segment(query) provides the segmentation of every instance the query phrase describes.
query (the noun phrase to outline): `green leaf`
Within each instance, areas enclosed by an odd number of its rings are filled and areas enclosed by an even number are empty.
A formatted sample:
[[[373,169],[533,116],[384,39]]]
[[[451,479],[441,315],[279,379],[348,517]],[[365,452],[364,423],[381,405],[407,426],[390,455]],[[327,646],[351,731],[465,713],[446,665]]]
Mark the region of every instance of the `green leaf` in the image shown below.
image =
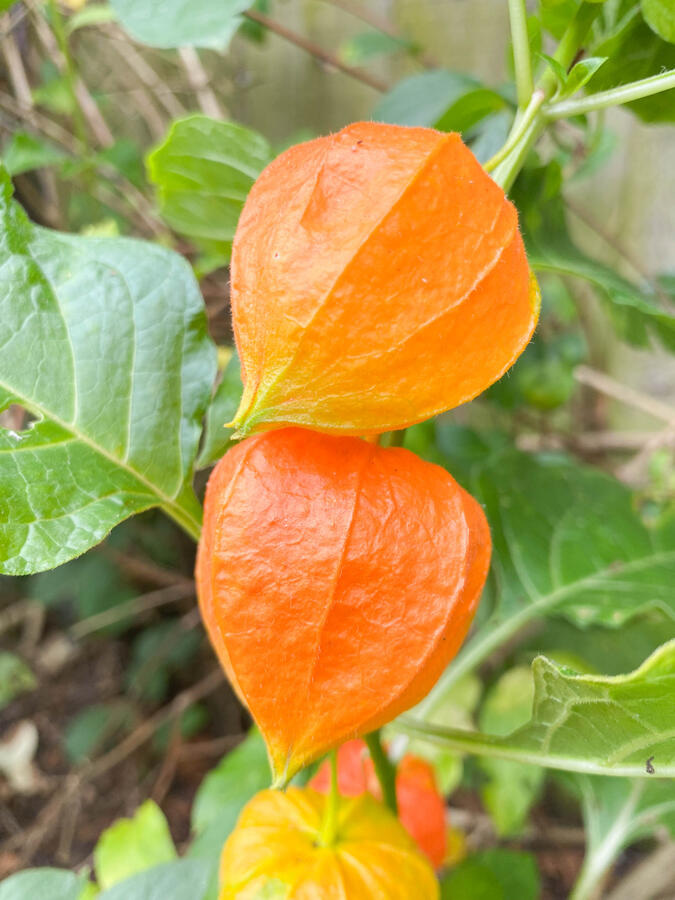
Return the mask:
[[[53,568],[93,547],[117,524],[134,513],[159,505],[195,537],[199,535],[201,511],[190,483],[203,417],[215,375],[215,348],[208,337],[203,302],[189,266],[178,254],[137,240],[108,238],[96,239],[61,234],[33,226],[12,199],[8,181],[0,197],[2,284],[0,295],[0,410],[17,403],[38,420],[19,433],[0,428],[0,572],[17,575]]]
[[[342,43],[339,49],[339,58],[347,64],[359,66],[370,61],[375,58],[411,49],[411,45],[407,42],[393,37],[383,32],[377,31],[367,31],[356,35]]]
[[[140,806],[132,818],[119,820],[103,832],[94,849],[94,866],[97,880],[103,890],[106,890],[119,882],[162,863],[169,862],[177,857],[166,819],[161,810],[151,799]]]
[[[192,46],[225,50],[242,21],[240,14],[253,5],[253,0],[111,0],[111,6],[121,24],[134,39],[150,46],[167,49],[185,46]]]
[[[535,695],[532,718],[527,724],[510,735],[501,737],[437,726],[424,721],[419,714],[402,716],[397,721],[397,727],[406,734],[435,741],[458,751],[585,774],[618,775],[647,778],[655,776],[675,778],[675,733],[672,720],[672,699],[675,688],[675,639],[661,647],[636,670],[628,675],[612,676],[580,675],[543,657],[538,657],[533,664]]]
[[[86,879],[73,873],[53,868],[38,868],[17,873],[5,879],[0,886],[0,900],[46,900],[78,900]]]
[[[127,731],[134,722],[133,708],[130,703],[122,698],[103,704],[92,704],[81,711],[69,722],[64,734],[64,747],[69,761],[73,764],[77,764],[93,757],[107,748],[112,746],[114,741],[119,738],[121,732]]]
[[[670,43],[675,43],[675,6],[671,0],[641,0],[641,7],[644,18],[653,31],[666,41]]]
[[[637,346],[648,346],[650,334],[658,338],[665,347],[675,353],[675,316],[659,304],[654,291],[647,286],[640,287],[624,278],[609,267],[585,255],[573,242],[569,234],[564,203],[560,190],[562,174],[558,163],[552,163],[546,166],[523,170],[512,195],[520,213],[530,263],[535,270],[554,272],[583,279],[591,283],[608,303],[608,309],[619,334],[627,341]]]
[[[589,57],[579,61],[571,70],[565,81],[563,90],[560,96],[561,98],[571,96],[583,87],[590,81],[601,66],[607,61],[607,57]]]
[[[216,463],[232,445],[229,439],[234,429],[224,428],[225,424],[232,420],[237,410],[243,389],[239,357],[234,352],[223,372],[222,377],[207,412],[203,444],[198,460],[198,467],[203,468]]]
[[[31,669],[20,657],[8,651],[0,651],[0,711],[9,704],[14,698],[27,691],[33,690],[37,685],[37,680]]]
[[[586,853],[581,871],[573,892],[573,897],[589,897],[595,894],[596,889],[623,849],[640,839],[651,836],[658,830],[665,829],[675,836],[675,781],[658,780],[650,781],[583,776],[579,775],[566,778],[581,799],[587,839]]]
[[[481,797],[493,820],[498,834],[504,836],[519,833],[525,824],[530,809],[538,797],[543,781],[544,774],[542,768],[506,760],[485,758],[480,761],[480,766],[488,780],[481,788]],[[534,697],[534,683],[530,667],[519,666],[505,672],[487,694],[481,710],[479,721],[481,729],[489,734],[507,735],[528,722],[531,714]]]
[[[403,80],[379,102],[372,114],[373,120],[404,125],[434,127],[447,131],[465,131],[490,114],[505,107],[506,102],[501,95],[484,87],[480,82],[462,73],[438,70],[412,76]]]
[[[99,895],[97,900],[203,900],[207,889],[209,873],[208,868],[199,860],[179,860],[148,869],[116,884]]]
[[[187,236],[203,247],[227,259],[241,210],[251,187],[262,170],[272,160],[272,152],[266,140],[259,134],[236,124],[216,120],[203,115],[193,115],[173,123],[164,142],[152,151],[147,158],[148,177],[157,186],[161,215],[176,232]]]
[[[441,881],[441,900],[516,900],[537,900],[540,894],[540,879],[535,857],[529,853],[500,849],[494,849],[475,853],[455,867]]]
[[[15,131],[3,150],[2,161],[9,174],[13,176],[36,169],[55,165],[67,158],[66,154],[46,140],[21,131]]]
[[[541,52],[540,57],[553,72],[560,88],[564,87],[567,81],[567,72],[560,62],[553,57]]]
[[[598,36],[591,49],[593,56],[605,56],[609,59],[594,76],[593,85],[595,91],[603,91],[667,71],[675,68],[675,45],[660,38],[644,20],[637,0],[618,0],[604,5]],[[669,91],[626,104],[628,108],[646,122],[675,122],[675,104]]]

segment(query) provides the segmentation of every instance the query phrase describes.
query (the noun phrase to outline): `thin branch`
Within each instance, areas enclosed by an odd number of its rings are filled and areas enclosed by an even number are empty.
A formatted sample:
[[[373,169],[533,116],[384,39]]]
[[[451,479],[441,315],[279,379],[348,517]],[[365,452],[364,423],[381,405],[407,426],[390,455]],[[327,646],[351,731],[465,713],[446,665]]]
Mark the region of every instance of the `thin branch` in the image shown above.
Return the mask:
[[[160,589],[128,600],[100,613],[88,617],[78,622],[70,628],[70,634],[75,639],[81,639],[93,633],[132,616],[138,616],[165,605],[179,601],[194,596],[194,585],[190,583],[186,585],[178,584]]]
[[[251,20],[256,22],[282,38],[304,50],[323,63],[332,67],[380,92],[387,92],[389,89],[388,85],[376,77],[360,68],[349,65],[330,52],[325,50],[315,43],[300,35],[267,16],[254,10],[250,10],[243,14]]]
[[[603,394],[649,414],[671,425],[675,425],[675,409],[633,388],[622,384],[606,374],[593,369],[587,366],[581,365],[575,369],[574,375],[577,381],[590,387]]]
[[[527,13],[525,0],[509,0],[509,14],[514,60],[518,103],[520,110],[525,110],[529,103],[534,89],[527,23]]]
[[[622,105],[666,91],[675,89],[675,69],[625,85],[580,98],[561,101],[548,105],[544,111],[548,119],[568,118],[593,112],[616,106]]]
[[[210,86],[210,79],[195,48],[186,46],[179,49],[178,53],[184,68],[188,81],[196,96],[201,110],[206,115],[218,119],[225,118],[223,110],[216,95]]]

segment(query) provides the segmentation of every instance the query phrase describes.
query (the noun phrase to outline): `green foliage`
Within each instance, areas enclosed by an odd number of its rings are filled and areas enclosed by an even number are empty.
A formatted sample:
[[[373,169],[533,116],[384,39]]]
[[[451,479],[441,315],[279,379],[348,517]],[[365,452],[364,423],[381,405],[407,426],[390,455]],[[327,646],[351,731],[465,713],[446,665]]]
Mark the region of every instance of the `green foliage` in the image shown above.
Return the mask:
[[[523,900],[537,900],[540,894],[540,880],[535,857],[529,853],[498,849],[494,849],[475,853],[455,867],[450,873],[441,880],[441,900]]]
[[[37,685],[37,679],[28,665],[17,655],[8,651],[0,651],[0,711],[16,697],[27,691],[33,690]]]
[[[670,43],[675,43],[675,7],[670,0],[641,0],[641,7],[644,18],[647,23],[661,38]]]
[[[104,890],[137,874],[158,865],[172,861],[177,855],[169,830],[167,822],[161,810],[154,802],[149,800],[141,805],[132,818],[119,820],[101,834],[94,851],[94,864],[96,877],[99,885]]]
[[[238,407],[243,389],[240,362],[235,351],[225,368],[207,413],[202,447],[198,460],[198,466],[202,468],[214,464],[226,451],[230,445],[230,438],[234,430],[223,426],[233,419]]]
[[[83,238],[59,234],[30,225],[22,210],[12,202],[6,180],[0,210],[3,228],[2,255],[3,287],[0,303],[0,410],[17,403],[38,419],[22,432],[0,431],[0,571],[17,575],[55,567],[98,543],[114,525],[136,512],[159,505],[196,536],[201,513],[190,482],[204,412],[215,373],[215,350],[207,336],[203,303],[190,269],[180,257],[162,248],[134,240]],[[39,487],[49,482],[49,492]]]
[[[64,747],[67,757],[72,764],[79,764],[113,745],[121,731],[126,731],[133,724],[134,714],[131,706],[124,698],[103,704],[92,704],[81,711],[67,726],[64,736]]]
[[[0,900],[46,900],[78,900],[84,885],[85,879],[73,873],[52,868],[41,868],[20,872],[4,880],[0,886]]]
[[[153,867],[119,882],[99,895],[97,900],[168,900],[204,900],[208,883],[208,868],[198,860],[179,860]]]
[[[624,278],[613,269],[590,258],[575,246],[569,234],[564,203],[561,193],[562,173],[559,163],[553,162],[547,165],[524,170],[513,191],[514,201],[519,209],[530,262],[534,269],[573,276],[590,282],[607,303],[611,317],[621,336],[636,346],[648,347],[650,334],[656,337],[669,349],[675,353],[675,316],[660,304],[652,288],[638,286]]]
[[[378,57],[387,56],[400,51],[412,49],[412,45],[379,31],[367,31],[356,35],[342,44],[339,50],[339,56],[345,62],[351,65],[361,66]]]
[[[253,0],[175,0],[111,0],[110,5],[125,30],[136,40],[150,46],[162,48],[173,48],[191,45],[222,50],[226,48],[242,21],[240,14],[251,7]]]
[[[180,620],[173,619],[165,621],[145,628],[135,639],[132,646],[131,656],[125,674],[125,682],[130,694],[150,702],[159,703],[167,697],[170,674],[185,667],[195,655],[201,644],[202,636],[194,630],[185,630]]]
[[[227,260],[239,216],[248,192],[263,168],[272,159],[272,152],[266,140],[260,135],[241,126],[216,120],[203,115],[194,115],[174,122],[164,142],[150,153],[147,160],[148,177],[157,186],[161,215],[174,230],[190,238],[199,246]]]
[[[675,639],[661,647],[634,672],[620,676],[580,675],[543,657],[534,660],[535,698],[531,721],[506,737],[494,737],[427,724],[416,718],[405,716],[399,722],[400,728],[415,736],[425,736],[457,750],[587,774],[608,774],[650,778],[653,774],[675,778],[675,737],[672,730],[672,693],[675,688]]]
[[[8,173],[13,176],[35,169],[59,164],[68,157],[61,150],[49,142],[23,131],[15,131],[3,148],[2,161]]]
[[[404,125],[432,127],[447,131],[467,131],[487,116],[503,109],[508,103],[501,94],[486,88],[479,81],[462,73],[438,70],[412,76],[398,83],[394,89],[383,98],[373,111],[374,120]]]

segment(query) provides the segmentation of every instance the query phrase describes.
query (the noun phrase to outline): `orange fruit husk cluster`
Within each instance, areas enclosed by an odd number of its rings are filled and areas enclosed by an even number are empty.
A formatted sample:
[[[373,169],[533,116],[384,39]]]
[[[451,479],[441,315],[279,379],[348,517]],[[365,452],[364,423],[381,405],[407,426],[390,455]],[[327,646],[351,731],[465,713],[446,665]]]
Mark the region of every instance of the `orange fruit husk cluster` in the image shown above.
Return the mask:
[[[527,263],[516,210],[456,134],[370,122],[351,125],[336,134],[291,147],[265,169],[248,196],[234,240],[231,268],[231,297],[235,335],[242,366],[244,393],[234,423],[242,435],[293,424],[342,434],[369,434],[406,427],[471,399],[497,380],[523,351],[534,329],[539,311],[539,292]]]
[[[276,778],[283,781],[335,745],[379,727],[423,699],[459,648],[472,620],[488,568],[491,545],[487,523],[479,504],[442,469],[401,448],[385,449],[356,438],[328,436],[296,427],[253,436],[230,450],[214,469],[208,484],[196,575],[201,611],[209,636],[237,693],[249,709],[266,741]]]
[[[446,856],[447,830],[444,801],[438,789],[433,768],[429,763],[409,753],[402,758],[396,769],[396,791],[399,820],[436,869],[441,867]],[[346,796],[358,796],[366,792],[381,800],[382,796],[381,787],[365,742],[361,740],[351,740],[342,745],[337,752],[339,794]],[[330,762],[325,762],[309,783],[309,788],[327,794],[331,785]]]
[[[287,792],[266,791],[256,795],[243,810],[237,825],[225,844],[221,859],[221,892],[218,900],[254,900],[259,897],[278,897],[283,900],[438,900],[439,887],[431,866],[402,826],[389,811],[367,794],[357,797],[339,799],[336,835],[329,845],[323,847],[321,840],[327,798],[309,789],[289,788]]]

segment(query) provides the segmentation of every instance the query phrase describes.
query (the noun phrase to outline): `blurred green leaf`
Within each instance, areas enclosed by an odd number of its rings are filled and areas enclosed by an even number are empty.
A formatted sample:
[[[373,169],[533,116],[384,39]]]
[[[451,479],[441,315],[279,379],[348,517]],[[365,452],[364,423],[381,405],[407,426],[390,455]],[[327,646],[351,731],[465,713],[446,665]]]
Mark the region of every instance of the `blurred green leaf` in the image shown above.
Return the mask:
[[[128,731],[132,726],[134,721],[133,706],[127,701],[122,699],[102,704],[93,704],[80,711],[68,724],[64,733],[64,747],[70,763],[75,765],[92,758],[118,741],[120,732]]]
[[[67,871],[51,868],[36,868],[17,873],[3,880],[0,886],[0,900],[77,900],[83,888],[86,878]]]
[[[507,103],[500,94],[484,87],[480,82],[462,73],[438,70],[412,76],[401,81],[378,104],[372,114],[373,120],[404,125],[433,127],[448,131],[465,131],[490,114],[505,107]]]
[[[187,666],[201,646],[202,637],[195,629],[185,630],[180,619],[162,621],[156,625],[145,627],[135,639],[132,646],[131,657],[125,672],[125,685],[130,693],[148,702],[159,703],[167,697],[169,689],[169,680],[171,673]]]
[[[593,56],[609,57],[607,61],[595,75],[593,81],[594,91],[601,91],[632,82],[675,68],[675,45],[664,40],[655,33],[643,19],[639,3],[634,0],[615,0],[604,4],[594,43],[589,49]],[[675,122],[675,106],[671,92],[664,92],[631,103],[626,106],[646,122]],[[671,7],[670,0],[664,0]]]
[[[23,693],[34,689],[37,685],[37,679],[28,665],[19,657],[13,653],[0,650],[0,711],[16,697]]]
[[[608,302],[608,309],[619,334],[627,341],[637,346],[648,346],[650,334],[656,336],[667,349],[675,353],[675,316],[659,304],[655,292],[646,286],[639,287],[621,276],[611,268],[586,256],[573,242],[569,234],[564,203],[561,193],[562,174],[559,164],[555,163],[523,170],[514,188],[513,198],[519,210],[530,262],[535,270],[575,276],[591,283]]]
[[[207,888],[209,875],[208,867],[198,860],[180,860],[160,865],[139,873],[116,884],[99,895],[98,900],[204,900]]]
[[[614,863],[623,849],[641,839],[651,836],[659,829],[665,829],[675,836],[675,780],[636,780],[576,775],[565,777],[565,781],[572,786],[581,799],[587,841],[584,861],[575,889],[575,896],[584,897],[593,895],[604,876]]]
[[[441,879],[441,900],[517,900],[537,900],[540,893],[540,879],[535,857],[529,853],[500,849],[494,849],[475,853],[454,867],[450,873]]]
[[[164,0],[111,0],[111,7],[122,26],[134,39],[149,46],[167,49],[188,46],[225,50],[242,22],[241,14],[252,6],[254,0]]]
[[[148,177],[157,186],[161,215],[173,229],[227,260],[241,210],[251,187],[263,168],[271,161],[272,153],[267,141],[260,135],[241,126],[216,120],[203,115],[193,115],[173,123],[164,142],[147,156]]]
[[[139,807],[132,818],[119,820],[103,832],[98,841],[94,850],[94,866],[97,880],[103,891],[137,874],[165,862],[169,862],[177,857],[166,819],[161,810],[152,800],[148,800]]]
[[[503,836],[517,834],[521,831],[526,822],[528,814],[539,794],[544,778],[544,770],[538,767],[506,760],[483,758],[478,761],[481,769],[487,777],[487,782],[480,787],[483,802],[490,814],[498,834]],[[479,722],[481,729],[486,733],[501,736],[507,735],[524,725],[530,720],[534,698],[534,681],[530,667],[520,666],[506,671],[489,690],[481,708]]]
[[[60,149],[44,139],[21,131],[15,131],[5,145],[2,154],[2,162],[10,175],[15,176],[36,169],[58,164],[68,157]]]
[[[77,556],[100,541],[114,526],[135,513],[159,505],[195,537],[199,531],[201,510],[192,487],[193,464],[200,438],[202,420],[215,376],[215,349],[207,334],[204,304],[189,266],[179,255],[153,244],[120,238],[88,238],[57,233],[34,226],[11,198],[11,184],[2,170],[0,197],[1,264],[0,313],[0,411],[13,403],[26,408],[38,421],[20,433],[0,429],[0,571],[17,576],[51,568]]]
[[[340,46],[338,55],[342,61],[348,64],[359,66],[381,56],[388,55],[412,48],[410,43],[393,37],[380,31],[365,31],[343,42]]]
[[[198,460],[198,468],[204,468],[218,461],[231,445],[230,439],[233,429],[223,427],[232,420],[237,410],[243,389],[240,364],[238,355],[234,352],[226,367],[207,412],[202,448]]]
[[[67,19],[66,28],[68,34],[72,34],[77,30],[86,27],[109,23],[115,20],[115,14],[111,6],[107,3],[89,3],[81,9],[80,9]]]
[[[58,115],[72,116],[75,109],[73,98],[67,78],[61,75],[55,75],[31,90],[34,103]]]
[[[675,6],[671,0],[641,0],[642,13],[647,23],[661,38],[670,43],[675,43]]]

